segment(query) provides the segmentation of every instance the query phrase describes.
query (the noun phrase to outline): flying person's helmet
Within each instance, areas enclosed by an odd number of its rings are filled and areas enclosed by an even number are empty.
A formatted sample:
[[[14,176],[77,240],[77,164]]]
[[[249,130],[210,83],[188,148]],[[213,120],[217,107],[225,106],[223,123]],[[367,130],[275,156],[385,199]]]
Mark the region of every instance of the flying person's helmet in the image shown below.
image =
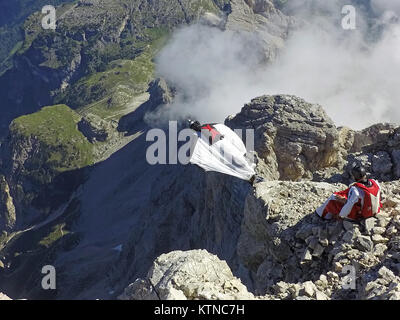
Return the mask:
[[[189,127],[194,130],[197,131],[201,131],[201,125],[199,121],[195,121],[190,119],[188,119]]]
[[[355,181],[359,181],[365,178],[366,178],[366,171],[364,167],[360,164],[354,163],[351,170],[351,175],[352,177]]]

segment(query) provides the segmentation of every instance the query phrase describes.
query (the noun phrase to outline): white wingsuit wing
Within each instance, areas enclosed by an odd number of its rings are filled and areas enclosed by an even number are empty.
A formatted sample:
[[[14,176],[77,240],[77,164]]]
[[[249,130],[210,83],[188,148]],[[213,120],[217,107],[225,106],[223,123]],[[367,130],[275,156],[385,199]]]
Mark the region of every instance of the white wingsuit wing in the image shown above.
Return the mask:
[[[192,154],[191,153],[190,163],[195,164],[207,171],[215,171],[234,176],[244,180],[248,180],[255,174],[254,165],[250,164],[245,156],[246,152],[246,148],[243,142],[237,134],[228,127],[222,124],[216,124],[212,126],[219,131],[219,133],[223,135],[223,139],[217,141],[211,144],[208,137],[204,137],[200,132],[193,131],[193,134],[197,136],[197,139],[193,139],[195,144]]]

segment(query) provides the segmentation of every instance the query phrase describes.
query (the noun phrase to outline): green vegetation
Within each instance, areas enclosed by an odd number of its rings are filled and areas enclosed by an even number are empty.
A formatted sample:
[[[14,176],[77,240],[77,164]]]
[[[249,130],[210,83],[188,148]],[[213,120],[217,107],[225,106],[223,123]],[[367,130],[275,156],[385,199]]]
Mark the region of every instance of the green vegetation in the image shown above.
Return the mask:
[[[93,164],[93,146],[89,143],[85,137],[77,128],[77,124],[80,120],[80,116],[66,105],[54,105],[56,106],[44,107],[38,112],[15,119],[9,127],[13,135],[28,137],[34,137],[41,143],[41,156],[37,159],[32,168],[37,166],[37,170],[41,170],[42,167],[50,169],[59,172],[81,168]]]
[[[84,114],[89,111],[103,118],[111,118],[130,103],[135,96],[139,95],[147,90],[149,82],[153,79],[154,69],[154,57],[167,41],[169,34],[168,30],[160,28],[152,28],[145,31],[145,38],[141,41],[134,41],[133,38],[126,38],[121,42],[120,46],[124,48],[130,47],[132,52],[138,54],[132,59],[117,59],[107,63],[104,71],[91,74],[81,79],[56,98],[56,103],[64,103],[74,108],[78,108],[79,113]],[[106,52],[110,53],[115,46],[114,44]],[[111,55],[109,57],[119,57],[119,55]]]
[[[13,56],[22,46],[23,45],[23,41],[18,41],[20,42],[17,42],[11,51],[9,55],[9,57]]]
[[[143,6],[131,1],[106,1],[100,4],[87,5],[68,0],[54,0],[57,4],[65,3],[57,7],[57,30],[43,30],[41,23],[43,15],[40,11],[32,10],[21,26],[22,43],[15,43],[6,67],[0,65],[0,73],[11,65],[13,60],[25,55],[35,67],[46,67],[54,70],[54,80],[52,84],[43,84],[43,98],[52,99],[51,104],[65,104],[74,109],[81,108],[96,103],[94,109],[98,115],[110,117],[115,110],[119,115],[118,108],[125,108],[134,97],[144,92],[152,79],[154,68],[153,59],[158,50],[165,44],[172,29],[182,23],[193,21],[204,11],[218,12],[229,0],[201,0],[184,2],[184,11],[178,6],[172,6],[167,0],[163,0],[158,4],[150,3]],[[37,98],[29,92],[29,84],[24,96],[25,104],[31,103],[36,105]],[[68,81],[68,88],[64,91],[61,87],[61,83],[55,83],[67,74],[73,74]],[[12,101],[9,108],[13,108]],[[71,69],[76,71],[71,73]]]
[[[153,73],[153,65],[147,55],[142,55],[134,60],[117,60],[110,64],[110,69],[102,73],[95,74],[85,81],[81,81],[80,91],[76,97],[80,97],[83,105],[87,102],[96,102],[78,109],[78,112],[84,114],[88,112],[95,114],[104,119],[111,118],[132,101],[133,97],[147,90],[147,88]]]
[[[71,233],[67,230],[62,230],[65,228],[66,224],[64,223],[60,224],[59,224],[53,227],[52,232],[45,237],[41,240],[40,239],[39,244],[47,248],[48,248],[54,243],[61,238],[69,233]]]
[[[22,44],[22,36],[19,29],[15,27],[16,28],[8,28],[0,27],[0,41],[1,45],[0,48],[0,75],[12,66],[12,62],[11,58],[14,53],[19,50]]]

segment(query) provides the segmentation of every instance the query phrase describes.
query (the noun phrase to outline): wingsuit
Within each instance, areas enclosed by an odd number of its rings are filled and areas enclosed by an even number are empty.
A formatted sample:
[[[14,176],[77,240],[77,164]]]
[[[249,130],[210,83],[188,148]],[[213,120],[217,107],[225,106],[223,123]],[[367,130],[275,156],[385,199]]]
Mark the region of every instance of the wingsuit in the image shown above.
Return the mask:
[[[254,169],[255,164],[251,164],[246,156],[247,150],[241,138],[233,131],[228,127],[222,124],[215,123],[209,124],[201,124],[197,121],[193,121],[189,120],[189,125],[196,135],[195,144],[192,149],[190,163],[195,164],[207,171],[215,171],[234,176],[253,183],[256,177]]]

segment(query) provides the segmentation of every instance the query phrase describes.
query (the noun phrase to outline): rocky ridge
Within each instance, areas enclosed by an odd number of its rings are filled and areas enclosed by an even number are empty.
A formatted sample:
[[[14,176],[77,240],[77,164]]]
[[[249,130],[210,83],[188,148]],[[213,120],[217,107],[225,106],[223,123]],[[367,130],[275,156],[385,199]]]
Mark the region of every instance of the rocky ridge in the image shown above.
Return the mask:
[[[281,95],[283,96],[264,96],[254,99],[243,107],[240,113],[225,120],[225,124],[233,128],[248,129],[254,129],[255,141],[255,148],[259,157],[258,170],[268,179],[273,180],[277,179],[286,180],[311,179],[314,172],[320,169],[336,166],[339,160],[338,130],[320,106],[311,104],[295,96]]]
[[[155,260],[145,279],[138,279],[125,289],[124,293],[118,298],[122,300],[155,300],[159,299],[164,300],[188,300],[192,299],[211,300],[227,300],[254,299],[253,295],[247,291],[246,287],[232,273],[226,262],[218,259],[218,257],[209,253],[205,250],[194,250],[190,251],[173,251],[167,254],[163,254]]]
[[[358,132],[345,128],[337,128],[324,112],[321,106],[309,104],[294,96],[264,96],[252,100],[238,115],[227,118],[226,123],[233,128],[255,128],[257,171],[270,181],[256,184],[245,200],[239,235],[235,243],[237,258],[236,265],[226,260],[247,288],[240,288],[241,294],[253,293],[256,299],[316,299],[320,300],[337,299],[399,299],[400,285],[398,252],[399,238],[400,183],[396,180],[395,172],[391,171],[386,182],[382,182],[384,205],[381,213],[376,217],[357,223],[346,221],[323,221],[314,212],[333,192],[344,189],[349,181],[347,171],[352,162],[370,152],[379,156],[383,152],[396,152],[397,126],[389,124],[379,124]],[[138,299],[152,273],[164,271],[153,271],[160,267],[156,261],[146,277],[138,280],[126,290],[124,298]],[[368,166],[369,175],[381,180],[380,166]],[[205,283],[202,278],[192,273],[190,281],[200,287]],[[180,271],[180,261],[175,257],[168,267]],[[197,295],[171,295],[162,297],[200,299]],[[355,287],[347,288],[346,283],[352,284],[347,272],[354,272]],[[176,289],[172,283],[167,282],[161,288],[171,290]],[[191,256],[191,250],[173,255]],[[390,158],[380,162],[386,165],[394,160]],[[298,166],[283,166],[284,161],[288,164],[294,163]],[[215,292],[221,293],[220,287],[216,286]]]
[[[397,213],[400,208],[400,198],[398,194],[400,186],[398,182],[384,183],[383,188],[391,200],[385,201],[382,213],[377,218],[371,218],[360,223],[346,221],[330,222],[324,221],[312,213],[321,200],[342,186],[313,182],[300,182],[296,183],[273,181],[258,184],[252,194],[247,197],[240,236],[237,245],[237,253],[241,264],[249,270],[249,276],[241,279],[247,287],[234,278],[236,295],[226,294],[225,285],[221,285],[225,278],[217,280],[203,269],[201,261],[207,261],[207,265],[213,265],[212,269],[225,275],[227,271],[225,262],[215,258],[209,262],[209,253],[205,251],[182,251],[165,254],[156,259],[146,278],[137,280],[126,288],[120,299],[260,299],[264,300],[285,299],[308,300],[351,299],[369,299],[396,300],[400,299],[400,257],[398,253],[399,245],[400,219]],[[202,270],[198,274],[195,270]]]
[[[3,115],[0,125],[0,136],[5,136],[10,121],[21,115],[37,111],[41,106],[54,104],[56,95],[63,95],[68,88],[83,77],[105,70],[110,62],[120,59],[134,59],[143,52],[147,45],[151,45],[155,39],[182,24],[188,24],[198,20],[206,12],[211,12],[217,15],[224,15],[228,1],[222,0],[207,0],[203,1],[182,0],[149,2],[140,0],[83,0],[57,6],[57,30],[45,30],[41,28],[42,13],[38,11],[29,16],[23,24],[24,39],[9,58],[11,67],[0,76],[0,83],[3,89],[0,95],[4,103],[2,110]]]

